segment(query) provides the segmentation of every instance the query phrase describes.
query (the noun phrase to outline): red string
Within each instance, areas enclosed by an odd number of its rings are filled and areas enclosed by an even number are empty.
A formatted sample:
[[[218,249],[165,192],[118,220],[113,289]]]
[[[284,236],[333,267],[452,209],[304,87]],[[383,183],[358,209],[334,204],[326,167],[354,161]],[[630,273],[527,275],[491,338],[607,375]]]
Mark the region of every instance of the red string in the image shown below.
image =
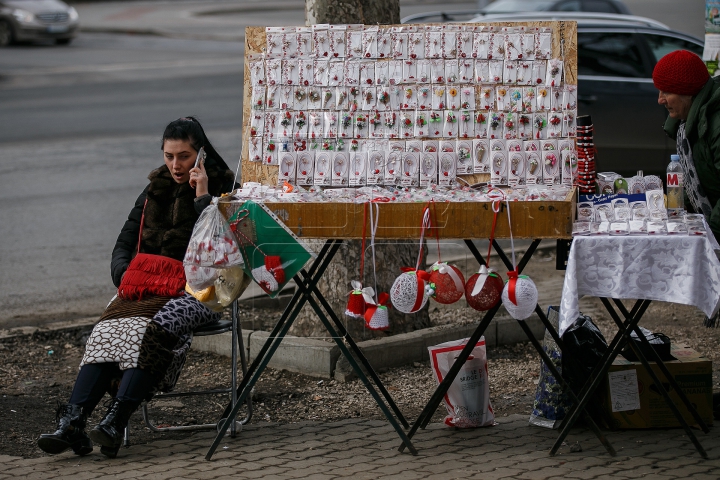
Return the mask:
[[[268,256],[262,251],[258,245],[254,244],[250,238],[237,228],[239,223],[246,218],[249,217],[250,210],[244,209],[237,212],[237,216],[235,221],[229,224],[231,231],[237,235],[239,235],[244,238],[247,244],[251,245],[255,248],[265,257]],[[240,245],[241,248],[245,249],[245,245]]]

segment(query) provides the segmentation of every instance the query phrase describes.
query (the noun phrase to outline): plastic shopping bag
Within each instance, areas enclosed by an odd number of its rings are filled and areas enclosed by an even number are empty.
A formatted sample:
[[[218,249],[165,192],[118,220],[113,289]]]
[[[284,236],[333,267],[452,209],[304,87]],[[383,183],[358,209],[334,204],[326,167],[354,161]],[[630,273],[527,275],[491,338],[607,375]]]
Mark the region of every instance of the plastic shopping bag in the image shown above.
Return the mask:
[[[466,428],[489,426],[494,424],[494,415],[489,396],[489,385],[485,340],[482,336],[464,364],[445,395],[444,400],[448,415],[444,420],[445,424],[455,427]],[[466,338],[428,347],[433,375],[439,385],[442,381],[469,339]]]
[[[217,278],[214,283],[217,300],[222,306],[228,306],[244,292],[251,282],[251,278],[244,273],[242,267],[238,266],[225,269],[219,269]]]
[[[217,269],[224,269],[243,265],[243,259],[234,234],[230,230],[229,226],[217,206],[218,198],[214,198],[211,203],[201,214],[197,220],[190,239],[183,262],[186,274],[187,282],[194,291],[202,290],[214,284],[219,274]]]
[[[202,267],[225,268],[243,264],[243,259],[234,235],[230,230],[229,226],[219,210],[217,204],[218,198],[214,198],[210,205],[203,211],[197,220],[191,236],[183,263]]]
[[[563,389],[561,385],[548,368],[545,362],[540,360],[540,374],[532,410],[529,421],[530,424],[546,428],[558,428],[572,404],[569,395]],[[550,333],[546,330],[543,343],[543,349],[559,372],[562,374],[562,352]],[[559,307],[551,306],[548,310],[548,320],[556,331],[558,327]]]

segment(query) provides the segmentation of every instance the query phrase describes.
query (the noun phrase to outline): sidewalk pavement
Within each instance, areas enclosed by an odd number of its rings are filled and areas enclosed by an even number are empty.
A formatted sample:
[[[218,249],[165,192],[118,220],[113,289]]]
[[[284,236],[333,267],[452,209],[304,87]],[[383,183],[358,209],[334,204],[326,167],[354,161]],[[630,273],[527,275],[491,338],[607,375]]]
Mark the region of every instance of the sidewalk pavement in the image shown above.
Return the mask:
[[[527,416],[512,415],[498,419],[495,427],[461,430],[434,423],[416,434],[413,442],[418,451],[417,456],[396,451],[401,441],[386,421],[351,419],[330,423],[305,422],[288,425],[271,424],[246,426],[234,439],[227,437],[220,445],[211,462],[203,459],[215,436],[211,432],[197,433],[187,438],[158,440],[149,444],[122,449],[117,459],[108,459],[100,454],[98,449],[86,457],[78,457],[69,452],[57,456],[28,459],[0,455],[0,479],[12,478],[45,479],[59,478],[88,479],[93,478],[210,479],[227,477],[243,479],[269,478],[278,479],[314,479],[351,478],[355,480],[376,479],[551,479],[650,478],[655,479],[720,478],[720,429],[713,429],[710,434],[696,433],[709,455],[709,460],[703,460],[680,429],[613,432],[606,435],[619,454],[611,458],[592,433],[582,428],[575,428],[557,456],[549,457],[548,452],[557,436],[557,432],[528,425]],[[570,453],[570,446],[578,443],[582,448],[582,452]]]

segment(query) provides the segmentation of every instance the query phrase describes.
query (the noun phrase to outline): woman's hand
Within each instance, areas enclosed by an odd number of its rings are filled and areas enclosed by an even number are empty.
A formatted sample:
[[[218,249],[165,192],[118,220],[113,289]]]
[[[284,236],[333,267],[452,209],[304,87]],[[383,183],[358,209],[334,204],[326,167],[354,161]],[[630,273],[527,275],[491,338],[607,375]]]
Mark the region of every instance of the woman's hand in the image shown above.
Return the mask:
[[[190,186],[196,190],[196,197],[199,197],[208,194],[208,179],[206,171],[204,165],[204,161],[201,161],[198,165],[190,170],[190,178],[189,182]]]

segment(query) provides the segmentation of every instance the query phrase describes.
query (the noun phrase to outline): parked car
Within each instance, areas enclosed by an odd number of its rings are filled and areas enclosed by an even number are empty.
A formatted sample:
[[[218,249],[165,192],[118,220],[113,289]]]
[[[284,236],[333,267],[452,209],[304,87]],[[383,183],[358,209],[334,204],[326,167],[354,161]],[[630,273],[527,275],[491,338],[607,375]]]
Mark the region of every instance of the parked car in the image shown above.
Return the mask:
[[[662,126],[667,116],[667,110],[657,103],[659,93],[652,83],[652,72],[657,61],[667,53],[683,48],[702,56],[704,42],[698,38],[672,30],[664,24],[648,18],[623,15],[608,15],[593,13],[538,12],[507,15],[488,15],[475,17],[471,22],[488,22],[574,20],[578,22],[578,91],[579,115],[591,115],[594,126],[594,138],[597,149],[597,171],[613,171],[624,174],[633,174],[640,169],[647,173],[663,174],[671,154],[676,152],[676,143],[665,135]]]
[[[53,40],[59,44],[69,44],[76,35],[79,24],[77,11],[72,7],[59,0],[0,0],[0,47],[16,42],[29,42],[41,40]]]
[[[503,14],[522,12],[541,12],[546,11],[569,12],[591,12],[617,14],[631,14],[630,10],[620,0],[496,0],[483,8],[473,10],[428,12],[411,15],[402,19],[401,23],[415,23],[461,21],[482,15]]]

